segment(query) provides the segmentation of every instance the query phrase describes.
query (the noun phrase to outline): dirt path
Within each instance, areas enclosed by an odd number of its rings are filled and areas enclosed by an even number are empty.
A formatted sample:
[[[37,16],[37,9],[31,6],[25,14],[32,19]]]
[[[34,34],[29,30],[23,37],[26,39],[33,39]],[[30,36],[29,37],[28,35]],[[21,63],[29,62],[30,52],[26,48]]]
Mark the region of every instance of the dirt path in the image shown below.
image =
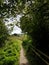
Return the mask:
[[[29,65],[28,61],[24,54],[24,50],[22,46],[21,45],[20,57],[20,65]]]

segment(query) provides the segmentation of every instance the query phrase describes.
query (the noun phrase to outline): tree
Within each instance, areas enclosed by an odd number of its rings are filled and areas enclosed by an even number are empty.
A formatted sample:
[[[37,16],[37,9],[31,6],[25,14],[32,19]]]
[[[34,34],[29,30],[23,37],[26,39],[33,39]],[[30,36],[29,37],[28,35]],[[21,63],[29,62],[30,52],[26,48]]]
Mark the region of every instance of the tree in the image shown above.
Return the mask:
[[[27,9],[25,10],[25,15],[21,18],[21,22],[20,23],[21,26],[20,26],[21,28],[24,32],[27,32],[31,36],[34,43],[35,43],[37,48],[39,48],[42,49],[42,50],[44,51],[44,50],[48,50],[49,48],[48,46],[49,46],[49,15],[48,14],[49,14],[49,11],[48,11],[49,10],[49,7],[48,6],[49,6],[49,1],[48,0],[35,0],[35,3],[31,3],[29,7],[27,7]],[[43,49],[45,49],[43,50]]]
[[[6,38],[7,40],[8,32],[4,22],[3,21],[4,18],[8,18],[13,16],[17,16],[16,15],[19,11],[18,6],[19,0],[0,0],[0,47],[4,45]]]
[[[13,17],[17,15],[16,14],[22,13],[23,9],[25,6],[26,0],[21,1],[23,0],[0,0],[0,46],[2,46],[5,42],[6,38],[7,40],[7,35],[8,33],[5,25],[3,21],[4,18],[9,18],[13,16]]]
[[[17,16],[15,15],[21,13],[24,7],[23,3],[24,5],[26,1],[26,0],[25,1],[23,0],[24,1],[20,0],[0,0],[0,17],[6,17]]]
[[[1,47],[5,44],[5,40],[7,40],[8,32],[6,26],[5,27],[4,22],[2,22],[1,18],[0,20],[0,47]]]

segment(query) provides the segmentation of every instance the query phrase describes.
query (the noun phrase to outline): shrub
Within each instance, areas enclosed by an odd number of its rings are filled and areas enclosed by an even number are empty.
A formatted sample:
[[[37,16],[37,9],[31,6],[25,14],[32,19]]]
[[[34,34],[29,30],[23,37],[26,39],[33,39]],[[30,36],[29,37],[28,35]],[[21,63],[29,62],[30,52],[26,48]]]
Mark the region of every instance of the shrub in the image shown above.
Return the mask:
[[[29,37],[29,40],[28,38],[22,41],[24,42],[22,44],[24,48],[26,56],[30,64],[31,65],[39,65],[40,64],[41,65],[40,60],[36,54],[35,56],[35,54],[32,49],[33,49],[32,45],[33,46],[37,47],[35,46],[37,45],[33,44],[33,39],[32,41]]]
[[[7,41],[6,40],[7,44],[2,48],[0,48],[0,65],[19,65],[19,61],[20,53],[20,47],[19,43],[16,42],[17,40],[14,42],[10,40],[9,42]]]

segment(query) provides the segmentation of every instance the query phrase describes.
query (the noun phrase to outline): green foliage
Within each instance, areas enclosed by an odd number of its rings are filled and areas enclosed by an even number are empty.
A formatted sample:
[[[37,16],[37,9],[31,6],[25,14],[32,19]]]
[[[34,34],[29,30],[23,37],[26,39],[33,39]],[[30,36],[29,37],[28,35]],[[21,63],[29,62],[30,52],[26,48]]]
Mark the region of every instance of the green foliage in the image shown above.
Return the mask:
[[[15,18],[17,13],[18,15],[21,11],[22,12],[23,9],[26,2],[27,1],[22,0],[24,1],[20,0],[0,0],[0,17],[9,17],[7,18],[14,16]],[[23,5],[23,6],[22,7],[22,5]]]
[[[22,26],[20,26],[23,32],[28,32],[30,34],[32,31],[32,22],[31,18],[30,18],[23,16],[21,19],[20,25]],[[30,30],[30,28],[31,28],[31,29]]]
[[[4,45],[5,41],[6,39],[7,41],[8,32],[6,27],[3,21],[0,19],[0,47]]]
[[[26,39],[25,37],[22,44],[27,51],[29,47],[32,43],[32,39],[31,41],[30,37],[26,36]]]
[[[31,65],[40,65],[38,63],[40,62],[38,61],[40,60],[36,58],[38,57],[36,56],[35,56],[34,52],[32,50],[32,44],[33,42],[30,37],[26,36],[26,38],[25,36],[22,44],[25,51],[26,56],[30,64]],[[35,45],[34,45],[35,47],[37,46]],[[37,61],[39,62],[36,61],[39,60]]]
[[[36,47],[36,43],[35,45],[32,44],[34,44],[32,39],[31,41],[31,38],[26,36],[26,38],[25,36],[22,44],[25,52],[25,56],[26,56],[28,60],[30,65],[45,65],[41,60],[34,52],[33,49],[34,51],[34,47]]]
[[[21,22],[20,23],[21,26],[20,27],[21,27],[22,31],[27,32],[28,35],[30,35],[32,37],[33,43],[32,44],[35,43],[37,48],[41,49],[42,48],[42,49],[44,51],[44,50],[48,50],[49,48],[48,46],[49,46],[49,15],[48,14],[49,14],[49,3],[48,0],[47,1],[46,0],[43,0],[43,3],[42,3],[42,0],[39,1],[37,0],[37,1],[36,0],[33,7],[33,4],[31,5],[31,7],[29,7],[30,9],[28,9],[28,7],[27,7],[27,13],[21,18]],[[45,2],[46,1],[46,2]]]
[[[22,44],[25,50],[26,54],[27,57],[31,65],[42,65],[41,61],[40,60],[35,54],[32,50],[33,49],[32,46],[36,46],[34,47],[37,48],[46,54],[49,55],[49,14],[48,16],[49,12],[49,2],[46,2],[49,0],[38,0],[38,2],[37,1],[37,0],[36,0],[36,4],[35,2],[33,7],[33,3],[30,8],[29,6],[30,9],[29,10],[27,6],[27,12],[21,19],[20,25],[22,26],[20,26],[22,30],[25,34],[26,31],[28,35],[31,36],[32,40],[33,41],[29,43],[30,39],[26,38],[28,39],[24,40]],[[44,1],[45,1],[45,2],[44,3]]]
[[[11,38],[10,41],[6,41],[6,45],[2,48],[0,48],[0,65],[19,65],[19,61],[20,53],[20,44],[21,40],[19,43],[19,40],[14,39],[14,42],[12,37],[11,36],[12,40]]]

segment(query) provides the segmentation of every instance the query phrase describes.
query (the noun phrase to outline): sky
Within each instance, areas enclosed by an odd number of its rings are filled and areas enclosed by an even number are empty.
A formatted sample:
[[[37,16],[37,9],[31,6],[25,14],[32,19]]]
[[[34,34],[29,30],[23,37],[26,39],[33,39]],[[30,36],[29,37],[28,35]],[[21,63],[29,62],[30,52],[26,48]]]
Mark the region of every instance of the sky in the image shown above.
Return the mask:
[[[21,32],[21,29],[16,26],[14,26],[13,31],[12,30],[11,34],[17,33],[15,34],[21,34],[22,30]]]
[[[12,17],[6,20],[5,25],[9,28],[7,29],[11,29],[12,26],[7,26],[10,24],[14,24],[13,27],[14,25],[12,32],[9,34],[15,34],[13,33],[20,34],[21,34],[22,30],[17,26],[15,24],[18,20],[20,23],[20,19],[21,15],[17,15],[17,17],[15,18]]]

